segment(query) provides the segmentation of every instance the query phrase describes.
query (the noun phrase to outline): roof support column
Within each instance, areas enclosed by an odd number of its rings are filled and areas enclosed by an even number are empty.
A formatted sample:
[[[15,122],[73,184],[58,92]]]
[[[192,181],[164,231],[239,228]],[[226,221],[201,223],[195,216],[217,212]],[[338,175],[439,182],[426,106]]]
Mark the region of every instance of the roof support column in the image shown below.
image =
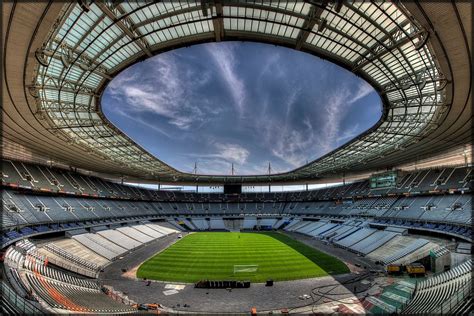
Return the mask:
[[[215,3],[216,13],[216,17],[214,17],[212,21],[214,29],[215,37],[216,42],[222,41],[221,40],[224,35],[223,16],[222,18],[223,14],[222,4],[220,0],[216,0]]]
[[[322,3],[323,8],[318,6],[312,5],[304,22],[301,30],[297,38],[295,49],[300,50],[302,46],[305,42],[312,30],[317,23],[319,25],[318,30],[323,28],[327,21],[319,19],[323,11],[325,6],[327,5],[324,0]]]
[[[130,19],[127,17],[123,19],[119,19],[113,11],[103,3],[99,2],[98,1],[97,5],[102,11],[106,15],[113,20],[116,25],[122,30],[122,32],[132,39],[142,50],[148,57],[152,57],[152,54],[148,48],[149,45],[143,37],[141,37],[142,34],[136,29],[134,29],[134,26]],[[117,6],[117,10],[121,11],[121,7]],[[126,25],[127,21],[130,27]]]

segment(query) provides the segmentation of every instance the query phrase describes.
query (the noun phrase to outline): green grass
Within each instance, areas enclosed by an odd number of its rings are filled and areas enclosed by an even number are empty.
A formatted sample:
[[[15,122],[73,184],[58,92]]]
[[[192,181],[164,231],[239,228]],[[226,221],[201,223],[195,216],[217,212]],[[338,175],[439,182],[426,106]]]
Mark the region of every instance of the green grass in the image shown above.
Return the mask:
[[[201,232],[188,235],[165,250],[146,261],[139,267],[136,277],[166,281],[195,282],[205,279],[214,280],[249,280],[253,282],[263,282],[269,278],[277,281],[309,278],[349,272],[348,268],[339,260],[316,250],[286,236],[278,233],[245,233],[223,232]],[[245,273],[233,274],[234,265],[258,265],[258,271],[254,273]]]
[[[317,250],[284,234],[273,232],[269,233],[264,233],[264,234],[272,237],[292,248],[297,251],[304,256],[317,265],[329,274],[339,274],[348,273],[351,271],[349,269],[343,262],[336,258],[323,252]]]

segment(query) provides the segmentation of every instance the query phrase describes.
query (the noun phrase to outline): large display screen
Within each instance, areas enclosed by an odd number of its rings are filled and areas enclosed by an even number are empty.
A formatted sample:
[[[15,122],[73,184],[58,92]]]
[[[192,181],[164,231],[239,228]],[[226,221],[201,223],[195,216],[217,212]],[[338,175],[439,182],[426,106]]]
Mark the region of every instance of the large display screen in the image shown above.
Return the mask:
[[[233,185],[224,185],[224,194],[241,194],[242,192],[242,185],[238,184],[238,185],[231,184]]]
[[[370,188],[373,189],[392,188],[396,186],[398,173],[395,171],[392,171],[373,175],[370,179]]]

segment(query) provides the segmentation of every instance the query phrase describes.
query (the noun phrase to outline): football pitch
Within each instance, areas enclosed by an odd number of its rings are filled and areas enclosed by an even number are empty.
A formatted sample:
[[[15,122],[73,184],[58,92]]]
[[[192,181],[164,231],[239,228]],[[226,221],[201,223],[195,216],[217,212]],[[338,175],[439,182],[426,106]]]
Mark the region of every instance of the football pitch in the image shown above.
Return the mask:
[[[141,265],[137,272],[137,277],[158,280],[184,282],[196,282],[200,280],[249,280],[253,282],[263,282],[268,279],[276,281],[301,279],[330,275],[350,272],[345,264],[336,258],[316,250],[283,234],[273,232],[269,233],[210,232],[199,232],[190,234],[148,260]],[[250,265],[252,269],[234,269],[234,266]]]

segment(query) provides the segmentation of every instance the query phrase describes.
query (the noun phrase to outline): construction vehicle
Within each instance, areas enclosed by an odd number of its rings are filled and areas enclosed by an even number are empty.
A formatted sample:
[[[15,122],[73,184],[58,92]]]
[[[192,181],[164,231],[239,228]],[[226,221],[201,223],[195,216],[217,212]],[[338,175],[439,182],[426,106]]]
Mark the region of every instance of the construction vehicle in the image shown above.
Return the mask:
[[[138,310],[158,310],[159,306],[160,307],[162,306],[159,304],[154,303],[152,304],[135,304],[131,306],[135,308]]]
[[[386,270],[388,274],[393,275],[397,275],[402,273],[402,266],[398,264],[390,264],[386,266]]]
[[[407,273],[411,276],[425,276],[426,272],[425,267],[420,263],[413,263],[406,266]]]

